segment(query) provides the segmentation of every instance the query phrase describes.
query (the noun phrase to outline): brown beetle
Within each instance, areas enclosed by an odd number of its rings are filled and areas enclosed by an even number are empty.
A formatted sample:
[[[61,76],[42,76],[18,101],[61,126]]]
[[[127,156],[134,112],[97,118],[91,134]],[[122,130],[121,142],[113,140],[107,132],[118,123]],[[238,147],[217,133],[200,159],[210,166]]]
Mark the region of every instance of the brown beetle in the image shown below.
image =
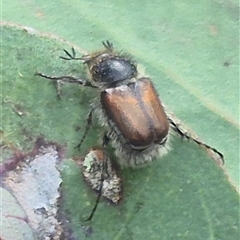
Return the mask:
[[[150,79],[148,78],[140,78],[135,82],[113,88],[108,88],[101,92],[102,116],[106,126],[107,124],[110,128],[108,135],[114,148],[116,149],[116,154],[121,165],[134,166],[140,165],[151,161],[155,158],[164,154],[168,148],[168,140],[169,124],[167,116]],[[99,116],[101,116],[101,112],[99,110]]]
[[[82,60],[88,67],[90,80],[85,80],[69,76],[53,77],[47,76],[41,73],[36,73],[36,75],[55,81],[60,81],[80,84],[81,85],[100,89],[100,96],[93,102],[92,107],[87,120],[88,123],[85,132],[79,145],[79,149],[84,140],[91,125],[93,112],[95,112],[100,122],[108,129],[104,138],[104,144],[109,141],[115,150],[116,157],[121,165],[134,167],[143,165],[165,154],[169,149],[169,133],[171,129],[181,136],[191,140],[204,147],[219,158],[223,163],[223,155],[215,149],[201,141],[195,136],[185,129],[179,120],[175,117],[163,106],[150,78],[145,77],[141,77],[137,70],[137,66],[129,57],[114,51],[112,43],[107,41],[103,43],[105,49],[76,59],[75,49],[72,49],[72,54],[64,50],[68,57],[60,57],[66,60]]]

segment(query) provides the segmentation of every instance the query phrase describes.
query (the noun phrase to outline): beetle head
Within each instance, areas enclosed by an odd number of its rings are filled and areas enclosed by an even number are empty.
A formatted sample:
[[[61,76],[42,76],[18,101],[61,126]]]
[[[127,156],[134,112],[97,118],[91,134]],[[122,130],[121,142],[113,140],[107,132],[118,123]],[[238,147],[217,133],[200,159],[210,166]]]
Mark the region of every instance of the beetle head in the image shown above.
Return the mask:
[[[84,63],[88,66],[90,74],[92,81],[99,85],[116,86],[118,83],[128,79],[131,79],[137,76],[137,68],[135,64],[128,58],[126,58],[120,54],[114,52],[112,46],[105,47],[106,48],[102,51],[87,55],[83,56]]]

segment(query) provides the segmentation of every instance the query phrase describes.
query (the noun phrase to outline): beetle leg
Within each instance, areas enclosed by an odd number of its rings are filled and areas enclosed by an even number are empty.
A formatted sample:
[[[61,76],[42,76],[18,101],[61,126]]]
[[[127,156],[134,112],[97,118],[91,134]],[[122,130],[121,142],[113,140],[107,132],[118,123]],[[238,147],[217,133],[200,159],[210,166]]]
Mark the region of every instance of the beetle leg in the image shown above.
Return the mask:
[[[87,120],[87,125],[86,123],[85,131],[80,141],[80,143],[74,148],[78,148],[80,151],[80,148],[85,139],[90,128],[92,124],[92,115],[95,108],[92,108],[88,115]]]
[[[92,82],[86,80],[80,79],[75,78],[71,76],[61,76],[57,77],[53,76],[49,76],[42,73],[37,73],[39,72],[35,73],[35,76],[39,76],[53,81],[56,83],[57,93],[57,95],[60,99],[61,97],[61,84],[65,82],[70,83],[74,83],[94,88],[98,88],[90,83]]]
[[[101,175],[101,184],[98,191],[98,194],[95,204],[89,217],[83,221],[91,221],[97,209],[100,199],[102,195],[102,193],[103,183],[106,178],[105,175],[108,175],[109,178],[109,174],[107,170],[108,170],[107,155],[104,159],[103,164]]]
[[[91,221],[93,217],[95,212],[96,212],[98,204],[100,200],[102,194],[102,190],[103,184],[104,179],[102,177],[101,182],[101,184],[99,189],[97,198],[95,204],[89,217],[83,221]],[[102,175],[103,177],[103,174]]]
[[[80,84],[81,85],[90,87],[94,88],[98,88],[96,86],[92,85],[92,83],[90,81],[82,79],[80,79],[70,76],[57,76],[59,77],[53,76],[49,76],[42,73],[37,73],[39,72],[35,73],[35,76],[39,76],[56,82],[60,82],[59,81],[63,83],[63,82],[72,83]]]
[[[104,149],[105,149],[110,141],[111,140],[107,134],[107,132],[105,132],[102,139],[102,145]]]
[[[199,145],[205,148],[212,158],[221,165],[224,165],[224,158],[223,154],[216,149],[207,144],[202,141],[195,135],[184,126],[179,119],[172,115],[170,116],[169,112],[168,114],[168,118],[170,125],[171,129],[172,129],[182,137],[193,141]]]

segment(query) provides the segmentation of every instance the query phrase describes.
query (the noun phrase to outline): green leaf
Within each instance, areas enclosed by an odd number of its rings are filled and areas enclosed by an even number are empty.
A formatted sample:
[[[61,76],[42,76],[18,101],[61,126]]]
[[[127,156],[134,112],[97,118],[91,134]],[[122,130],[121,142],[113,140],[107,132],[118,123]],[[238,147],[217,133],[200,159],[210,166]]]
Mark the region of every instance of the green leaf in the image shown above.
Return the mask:
[[[26,219],[26,214],[14,197],[5,189],[1,188],[1,200],[0,207],[1,219],[1,223],[3,227],[1,233],[1,237],[4,239],[14,239],[18,240],[23,239],[29,240],[33,239],[33,236],[32,231],[29,225],[27,224]]]
[[[37,137],[41,136],[64,147],[64,158],[85,154],[89,147],[97,144],[97,135],[103,131],[97,127],[90,132],[80,154],[75,148],[81,137],[85,127],[89,104],[95,95],[94,91],[66,83],[62,88],[62,100],[57,99],[54,84],[46,80],[33,76],[36,71],[43,72],[49,75],[72,75],[87,78],[85,70],[80,62],[67,62],[59,59],[63,48],[70,49],[72,45],[78,45],[77,50],[79,54],[99,49],[102,40],[108,39],[113,42],[116,48],[132,54],[150,76],[159,92],[162,100],[207,143],[224,153],[226,163],[224,172],[212,161],[204,151],[193,143],[182,141],[177,137],[172,138],[172,151],[165,157],[140,170],[127,169],[121,170],[124,190],[122,202],[117,206],[111,206],[102,200],[91,223],[86,223],[81,220],[89,215],[97,197],[83,180],[81,173],[72,160],[65,160],[63,167],[63,207],[70,221],[70,226],[78,238],[84,239],[86,235],[96,239],[237,239],[239,230],[238,206],[239,200],[238,195],[231,184],[238,185],[239,171],[239,153],[238,64],[237,3],[223,3],[216,1],[201,1],[193,5],[187,2],[164,2],[154,1],[147,3],[116,1],[82,1],[52,2],[38,1],[35,6],[23,1],[16,9],[11,7],[19,1],[4,2],[3,19],[23,24],[31,23],[31,27],[58,35],[74,43],[67,43],[58,38],[54,39],[51,35],[43,36],[30,29],[23,30],[13,27],[2,26],[2,57],[3,61],[2,80],[2,128],[4,145],[12,145],[24,151],[31,150]],[[4,160],[11,153],[7,150],[2,152]]]

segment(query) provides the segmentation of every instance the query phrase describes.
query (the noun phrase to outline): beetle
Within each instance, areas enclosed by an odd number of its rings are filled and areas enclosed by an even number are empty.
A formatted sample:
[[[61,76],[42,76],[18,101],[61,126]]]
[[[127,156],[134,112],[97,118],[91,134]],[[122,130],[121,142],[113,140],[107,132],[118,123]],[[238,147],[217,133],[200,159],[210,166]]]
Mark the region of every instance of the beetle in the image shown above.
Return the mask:
[[[92,117],[94,112],[102,124],[107,129],[103,137],[103,146],[110,142],[115,151],[118,162],[123,166],[131,167],[142,166],[153,161],[153,160],[166,154],[170,148],[170,133],[175,132],[184,138],[192,140],[199,145],[210,151],[212,155],[223,163],[224,159],[223,154],[216,149],[203,142],[183,126],[183,125],[163,104],[150,78],[142,75],[138,72],[137,65],[130,57],[114,50],[112,42],[107,41],[102,42],[105,49],[78,57],[73,47],[71,53],[65,50],[66,57],[60,57],[65,60],[79,60],[84,62],[87,66],[90,78],[89,80],[67,76],[54,77],[46,75],[42,73],[36,73],[36,75],[53,81],[67,82],[79,84],[83,86],[95,88],[99,89],[99,95],[93,102],[87,118],[87,125],[82,138],[77,148],[80,148],[92,124]]]

